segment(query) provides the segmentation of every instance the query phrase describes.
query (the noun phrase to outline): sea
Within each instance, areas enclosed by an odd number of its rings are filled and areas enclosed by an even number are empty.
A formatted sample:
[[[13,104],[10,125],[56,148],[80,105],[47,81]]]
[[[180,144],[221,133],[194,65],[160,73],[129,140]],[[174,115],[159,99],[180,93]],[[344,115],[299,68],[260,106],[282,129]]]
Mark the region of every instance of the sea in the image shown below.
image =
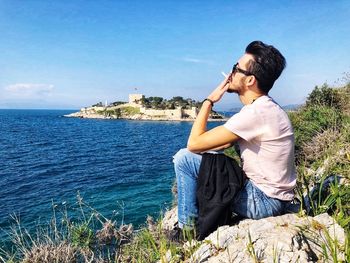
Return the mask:
[[[75,110],[0,110],[0,240],[4,243],[8,242],[10,229],[16,225],[16,218],[24,229],[34,233],[39,225],[48,223],[60,211],[76,211],[80,200],[92,211],[96,211],[104,217],[114,220],[118,224],[133,224],[136,229],[144,225],[148,214],[157,219],[166,209],[171,207],[173,202],[172,188],[175,177],[172,160],[173,155],[180,149],[185,147],[193,122],[153,121],[112,120],[69,118],[63,116]],[[223,123],[220,122],[213,122],[208,125],[209,129]]]

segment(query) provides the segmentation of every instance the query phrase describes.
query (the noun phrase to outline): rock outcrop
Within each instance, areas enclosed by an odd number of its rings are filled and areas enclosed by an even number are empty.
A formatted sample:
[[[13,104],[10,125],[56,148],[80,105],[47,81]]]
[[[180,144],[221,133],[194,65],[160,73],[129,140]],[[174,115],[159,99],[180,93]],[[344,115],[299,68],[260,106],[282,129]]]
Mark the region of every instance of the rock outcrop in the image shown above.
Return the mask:
[[[338,260],[344,260],[345,232],[328,214],[325,213],[314,217],[302,216],[295,214],[289,214],[257,220],[246,219],[233,226],[224,226],[220,227],[201,242],[194,241],[185,243],[184,246],[191,247],[194,251],[191,257],[186,262],[295,262],[328,262],[325,253],[329,258],[329,262],[333,262],[332,255],[336,254]],[[168,230],[172,230],[177,221],[177,209],[176,207],[166,213],[162,222],[163,229]],[[163,261],[170,262],[172,257],[177,257],[168,251],[167,256]]]

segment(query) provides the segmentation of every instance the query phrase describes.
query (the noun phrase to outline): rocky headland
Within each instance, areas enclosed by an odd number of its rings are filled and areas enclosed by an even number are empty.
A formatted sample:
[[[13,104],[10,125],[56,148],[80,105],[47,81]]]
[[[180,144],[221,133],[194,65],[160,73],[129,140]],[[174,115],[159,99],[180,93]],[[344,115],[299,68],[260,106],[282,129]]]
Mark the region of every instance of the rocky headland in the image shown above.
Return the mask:
[[[85,107],[76,112],[64,116],[66,117],[88,118],[99,119],[117,119],[163,121],[193,121],[196,119],[201,103],[195,101],[191,99],[184,99],[181,97],[175,97],[170,100],[166,100],[160,97],[154,97],[146,98],[141,94],[129,94],[129,102],[117,102],[106,105],[102,105],[102,102],[89,107]],[[208,121],[223,121],[227,120],[224,116],[214,111],[213,110]]]

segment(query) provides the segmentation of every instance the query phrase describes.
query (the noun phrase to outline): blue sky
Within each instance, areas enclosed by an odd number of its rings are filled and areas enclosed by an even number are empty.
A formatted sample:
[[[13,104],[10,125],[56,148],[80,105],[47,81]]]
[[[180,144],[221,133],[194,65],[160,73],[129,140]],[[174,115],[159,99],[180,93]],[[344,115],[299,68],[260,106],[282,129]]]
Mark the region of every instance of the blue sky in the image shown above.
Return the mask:
[[[221,71],[228,72],[243,53],[246,46],[253,40],[261,40],[278,48],[286,58],[288,66],[269,94],[282,105],[303,103],[314,86],[324,84],[337,85],[345,72],[350,72],[350,1],[154,1],[98,1],[0,0],[0,108],[33,108],[72,109],[90,105],[99,101],[127,100],[129,93],[142,93],[148,96],[161,96],[165,98],[180,96],[203,100],[222,79]],[[226,94],[215,109],[226,110],[240,105],[236,94]]]

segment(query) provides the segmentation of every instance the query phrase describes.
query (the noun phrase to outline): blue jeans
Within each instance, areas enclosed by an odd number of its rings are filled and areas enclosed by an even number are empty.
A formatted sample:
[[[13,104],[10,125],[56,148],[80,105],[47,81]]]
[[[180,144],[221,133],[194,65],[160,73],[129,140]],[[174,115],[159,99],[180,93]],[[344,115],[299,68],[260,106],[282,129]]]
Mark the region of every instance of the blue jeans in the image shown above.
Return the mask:
[[[173,159],[177,183],[178,203],[178,219],[179,227],[182,228],[185,226],[189,227],[193,227],[198,215],[198,209],[196,199],[197,179],[202,156],[191,152],[186,149],[182,149],[176,153]],[[266,217],[280,215],[283,213],[286,202],[273,198],[267,196],[249,180],[246,180],[245,184],[241,191],[237,193],[232,204],[232,211],[238,215],[245,218],[258,219]]]

